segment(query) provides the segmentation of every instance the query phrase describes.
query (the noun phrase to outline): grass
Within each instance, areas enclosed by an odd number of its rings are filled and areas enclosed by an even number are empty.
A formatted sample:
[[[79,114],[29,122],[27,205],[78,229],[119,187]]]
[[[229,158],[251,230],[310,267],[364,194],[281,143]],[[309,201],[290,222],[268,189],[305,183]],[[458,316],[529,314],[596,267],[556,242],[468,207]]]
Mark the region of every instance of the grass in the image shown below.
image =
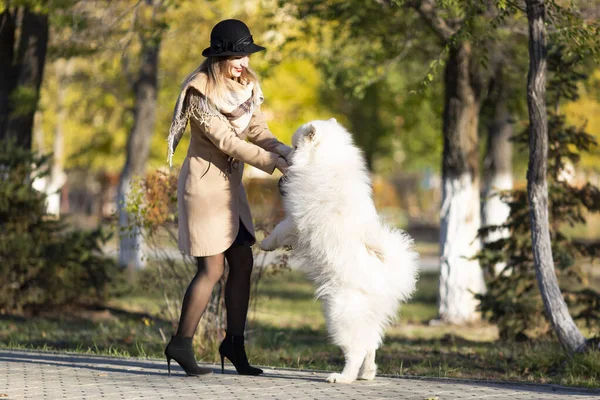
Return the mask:
[[[78,316],[44,316],[33,318],[27,318],[5,315],[0,316],[0,345],[9,348],[54,350],[65,350],[84,353],[126,356],[158,356],[164,349],[162,337],[172,330],[170,322],[155,318],[151,318],[135,313],[129,313],[118,310],[90,311]]]
[[[437,275],[425,274],[420,277],[415,298],[401,309],[401,320],[389,329],[384,343],[377,354],[379,373],[400,376],[410,375],[550,383],[596,388],[600,387],[600,352],[596,351],[570,358],[566,357],[556,342],[516,343],[499,342],[496,327],[483,323],[466,327],[446,326],[431,326],[427,323],[436,316],[436,297]],[[159,317],[160,297],[157,293],[134,291],[110,301],[110,308],[102,310],[88,310],[71,316],[49,315],[32,318],[0,314],[0,345],[4,347],[49,350],[66,350],[85,353],[121,356],[161,357],[167,339],[173,331],[172,323]],[[338,370],[343,366],[343,356],[338,348],[329,344],[319,303],[314,300],[311,286],[298,272],[286,272],[264,278],[260,281],[259,294],[250,311],[247,331],[249,358],[254,364],[305,369]],[[200,361],[217,362],[216,346],[199,347],[197,357]]]

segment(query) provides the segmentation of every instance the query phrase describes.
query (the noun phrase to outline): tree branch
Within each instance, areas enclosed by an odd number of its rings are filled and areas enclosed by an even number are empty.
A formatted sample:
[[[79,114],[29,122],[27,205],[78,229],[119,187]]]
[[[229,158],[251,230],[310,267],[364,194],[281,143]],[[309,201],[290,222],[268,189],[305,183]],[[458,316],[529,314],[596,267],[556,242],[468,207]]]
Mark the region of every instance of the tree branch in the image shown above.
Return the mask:
[[[376,83],[385,78],[390,69],[396,64],[404,59],[409,49],[413,42],[413,41],[409,39],[405,43],[403,47],[397,55],[391,59],[386,62],[383,67],[384,72],[366,82],[365,87],[368,87]]]
[[[408,1],[404,4],[416,10],[429,26],[436,35],[445,43],[449,41],[451,37],[457,33],[457,29],[451,26],[445,19],[441,17],[436,9],[435,1],[431,0],[422,0],[418,1]]]
[[[514,8],[519,10],[525,13],[526,13],[526,7],[523,5],[517,4],[517,3],[513,1],[507,0],[506,3]]]

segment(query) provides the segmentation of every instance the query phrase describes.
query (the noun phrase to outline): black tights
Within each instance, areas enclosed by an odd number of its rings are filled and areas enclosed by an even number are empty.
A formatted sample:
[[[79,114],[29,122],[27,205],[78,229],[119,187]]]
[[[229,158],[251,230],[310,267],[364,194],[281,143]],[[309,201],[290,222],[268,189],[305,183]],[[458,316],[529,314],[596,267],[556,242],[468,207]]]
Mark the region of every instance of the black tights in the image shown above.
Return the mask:
[[[249,302],[250,288],[250,281],[253,264],[253,256],[250,246],[234,244],[223,253],[217,255],[205,257],[196,257],[197,263],[197,272],[187,289],[184,298],[178,327],[177,334],[184,337],[193,337],[201,317],[205,310],[214,286],[224,273],[224,262],[226,258],[229,266],[229,273],[225,290],[225,302],[227,313],[227,333],[234,335],[242,335],[244,331]]]

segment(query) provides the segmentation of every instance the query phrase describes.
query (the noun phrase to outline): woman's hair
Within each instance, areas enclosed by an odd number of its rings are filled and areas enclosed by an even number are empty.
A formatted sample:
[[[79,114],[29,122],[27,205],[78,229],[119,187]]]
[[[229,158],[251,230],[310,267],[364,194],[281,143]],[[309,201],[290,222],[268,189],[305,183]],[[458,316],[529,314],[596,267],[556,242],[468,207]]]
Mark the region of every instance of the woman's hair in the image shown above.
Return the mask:
[[[226,104],[234,104],[238,102],[234,95],[234,91],[229,78],[226,77],[227,62],[231,57],[208,57],[202,64],[186,77],[182,83],[182,88],[186,87],[199,73],[205,73],[207,77],[206,93],[203,93],[215,107],[220,108],[220,106]],[[236,78],[237,81],[244,84],[253,83],[254,87],[258,87],[259,83],[257,74],[251,69],[246,67],[239,78]],[[255,90],[255,94],[260,91]]]

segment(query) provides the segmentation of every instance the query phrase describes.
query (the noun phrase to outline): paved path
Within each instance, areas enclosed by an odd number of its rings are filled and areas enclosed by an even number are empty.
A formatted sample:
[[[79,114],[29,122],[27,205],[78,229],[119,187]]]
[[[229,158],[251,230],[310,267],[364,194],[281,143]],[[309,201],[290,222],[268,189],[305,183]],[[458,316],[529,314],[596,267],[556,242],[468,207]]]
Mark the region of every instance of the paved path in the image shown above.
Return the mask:
[[[230,365],[222,375],[215,365],[208,364],[216,373],[202,377],[187,377],[177,364],[171,377],[166,375],[166,361],[22,351],[0,350],[0,399],[218,399],[409,399],[428,400],[473,399],[508,399],[512,400],[529,399],[600,399],[600,391],[587,391],[548,385],[509,384],[439,379],[429,379],[378,377],[373,381],[363,381],[352,384],[329,384],[323,381],[327,373],[265,368],[265,374],[259,377],[238,376]]]

